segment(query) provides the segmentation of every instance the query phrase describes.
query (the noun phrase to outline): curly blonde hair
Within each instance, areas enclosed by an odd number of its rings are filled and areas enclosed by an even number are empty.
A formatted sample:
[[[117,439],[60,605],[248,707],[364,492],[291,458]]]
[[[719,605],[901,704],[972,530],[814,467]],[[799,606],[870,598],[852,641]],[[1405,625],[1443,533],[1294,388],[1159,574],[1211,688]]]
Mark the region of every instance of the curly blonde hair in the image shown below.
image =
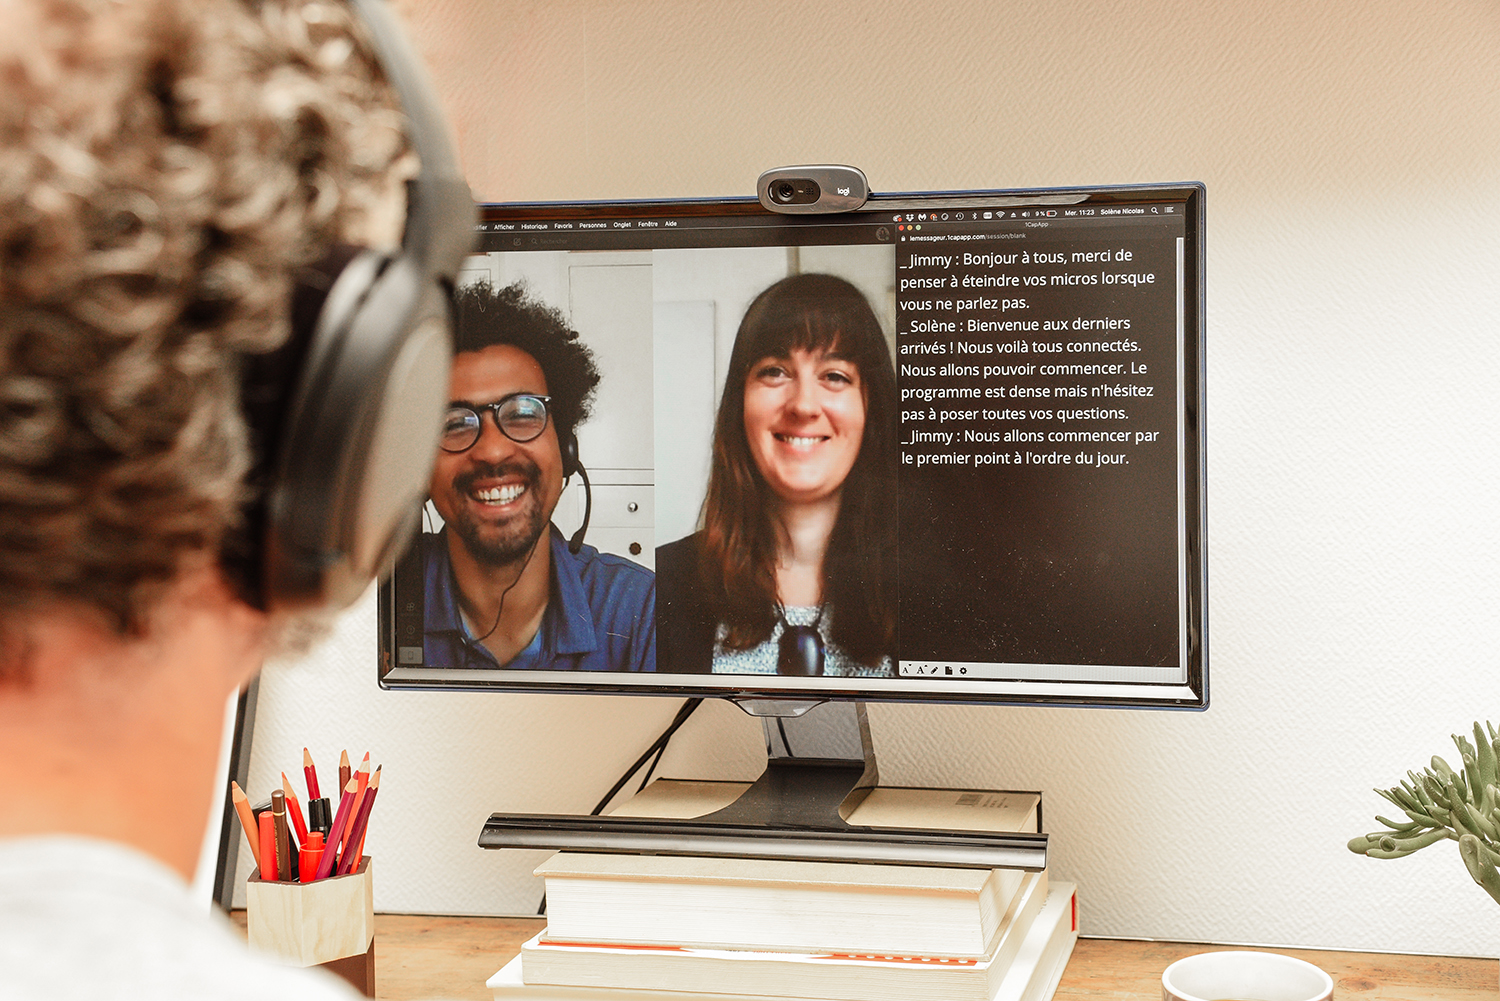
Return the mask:
[[[216,553],[240,520],[251,458],[238,390],[239,357],[274,349],[287,338],[291,275],[336,243],[391,244],[404,214],[400,181],[414,170],[397,106],[348,9],[337,3],[299,0],[19,0],[0,6],[0,641],[29,606],[58,599],[85,602],[104,612],[121,632],[139,631],[154,599],[190,554]]]

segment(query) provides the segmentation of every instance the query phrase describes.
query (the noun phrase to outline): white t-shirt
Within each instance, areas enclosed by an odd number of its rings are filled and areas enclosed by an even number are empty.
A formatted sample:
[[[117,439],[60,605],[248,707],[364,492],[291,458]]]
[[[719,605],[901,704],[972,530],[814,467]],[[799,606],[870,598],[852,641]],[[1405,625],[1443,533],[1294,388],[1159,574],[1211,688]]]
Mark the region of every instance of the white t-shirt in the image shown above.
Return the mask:
[[[7,1001],[100,1001],[104,999],[291,1001],[351,1001],[362,997],[347,984],[325,971],[290,968],[253,954],[225,917],[192,898],[187,886],[174,871],[138,851],[112,842],[69,835],[0,840],[0,999]]]

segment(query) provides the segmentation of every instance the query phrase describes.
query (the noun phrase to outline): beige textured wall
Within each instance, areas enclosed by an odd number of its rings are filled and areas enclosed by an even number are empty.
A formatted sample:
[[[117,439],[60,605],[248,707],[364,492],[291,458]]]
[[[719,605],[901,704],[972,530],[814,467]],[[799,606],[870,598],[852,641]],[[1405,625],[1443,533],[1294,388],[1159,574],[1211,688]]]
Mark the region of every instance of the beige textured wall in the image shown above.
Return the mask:
[[[1370,790],[1451,749],[1446,735],[1500,709],[1495,381],[1500,293],[1500,17],[1490,2],[1205,4],[1161,2],[747,3],[407,0],[401,4],[457,123],[466,168],[480,197],[515,201],[749,193],[760,169],[789,162],[853,162],[880,191],[1194,179],[1208,184],[1210,647],[1213,707],[1205,714],[879,706],[871,714],[888,780],[1045,789],[1057,873],[1079,882],[1084,933],[1491,955],[1500,950],[1496,905],[1469,881],[1450,845],[1385,864],[1353,856],[1342,845],[1385,810]],[[534,909],[533,856],[480,852],[472,843],[490,810],[585,810],[671,714],[670,701],[387,694],[374,690],[373,606],[367,601],[309,662],[268,673],[251,779],[262,787],[310,742],[321,755],[368,746],[388,765],[370,848],[377,853],[378,909],[520,913]],[[668,765],[677,774],[752,774],[758,728],[719,705],[684,731]]]
[[[479,197],[498,201],[748,193],[759,170],[781,163],[847,161],[863,167],[876,190],[1178,179],[1204,179],[1220,197],[1283,198],[1289,184],[1311,195],[1377,193],[1395,184],[1470,184],[1492,179],[1497,104],[1494,6],[1484,2],[1370,3],[1032,2],[670,2],[407,0],[401,4],[458,125],[466,170]]]

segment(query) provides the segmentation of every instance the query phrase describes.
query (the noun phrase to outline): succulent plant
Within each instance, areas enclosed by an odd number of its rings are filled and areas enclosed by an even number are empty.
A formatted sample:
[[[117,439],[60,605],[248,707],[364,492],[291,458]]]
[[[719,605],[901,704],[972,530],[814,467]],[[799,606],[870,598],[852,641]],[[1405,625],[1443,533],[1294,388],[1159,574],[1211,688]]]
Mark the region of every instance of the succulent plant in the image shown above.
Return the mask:
[[[1401,823],[1378,815],[1375,819],[1389,829],[1353,838],[1347,844],[1351,851],[1374,858],[1400,858],[1443,840],[1457,840],[1461,858],[1474,881],[1500,903],[1500,788],[1500,764],[1500,733],[1487,722],[1488,733],[1475,722],[1473,744],[1464,735],[1452,735],[1462,757],[1462,770],[1452,769],[1442,757],[1433,756],[1431,766],[1420,775],[1410,771],[1398,787],[1373,790],[1399,808],[1409,820]]]

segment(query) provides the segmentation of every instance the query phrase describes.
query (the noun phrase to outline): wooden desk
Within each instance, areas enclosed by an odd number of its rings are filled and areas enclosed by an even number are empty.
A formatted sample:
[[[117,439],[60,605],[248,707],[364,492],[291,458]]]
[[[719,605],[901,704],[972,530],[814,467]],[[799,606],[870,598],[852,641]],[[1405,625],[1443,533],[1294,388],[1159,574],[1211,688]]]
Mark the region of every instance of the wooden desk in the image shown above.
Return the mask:
[[[378,914],[376,918],[376,980],[378,996],[384,999],[440,999],[491,1001],[484,982],[520,949],[520,944],[543,927],[544,919],[494,918],[465,918]],[[1465,959],[1287,949],[1278,951],[1307,960],[1326,970],[1335,980],[1335,1001],[1495,1001],[1500,995],[1500,964],[1495,960]],[[1159,1001],[1161,971],[1175,960],[1213,947],[1176,943],[1080,939],[1055,996],[1058,1001]],[[234,916],[243,927],[243,911]]]

